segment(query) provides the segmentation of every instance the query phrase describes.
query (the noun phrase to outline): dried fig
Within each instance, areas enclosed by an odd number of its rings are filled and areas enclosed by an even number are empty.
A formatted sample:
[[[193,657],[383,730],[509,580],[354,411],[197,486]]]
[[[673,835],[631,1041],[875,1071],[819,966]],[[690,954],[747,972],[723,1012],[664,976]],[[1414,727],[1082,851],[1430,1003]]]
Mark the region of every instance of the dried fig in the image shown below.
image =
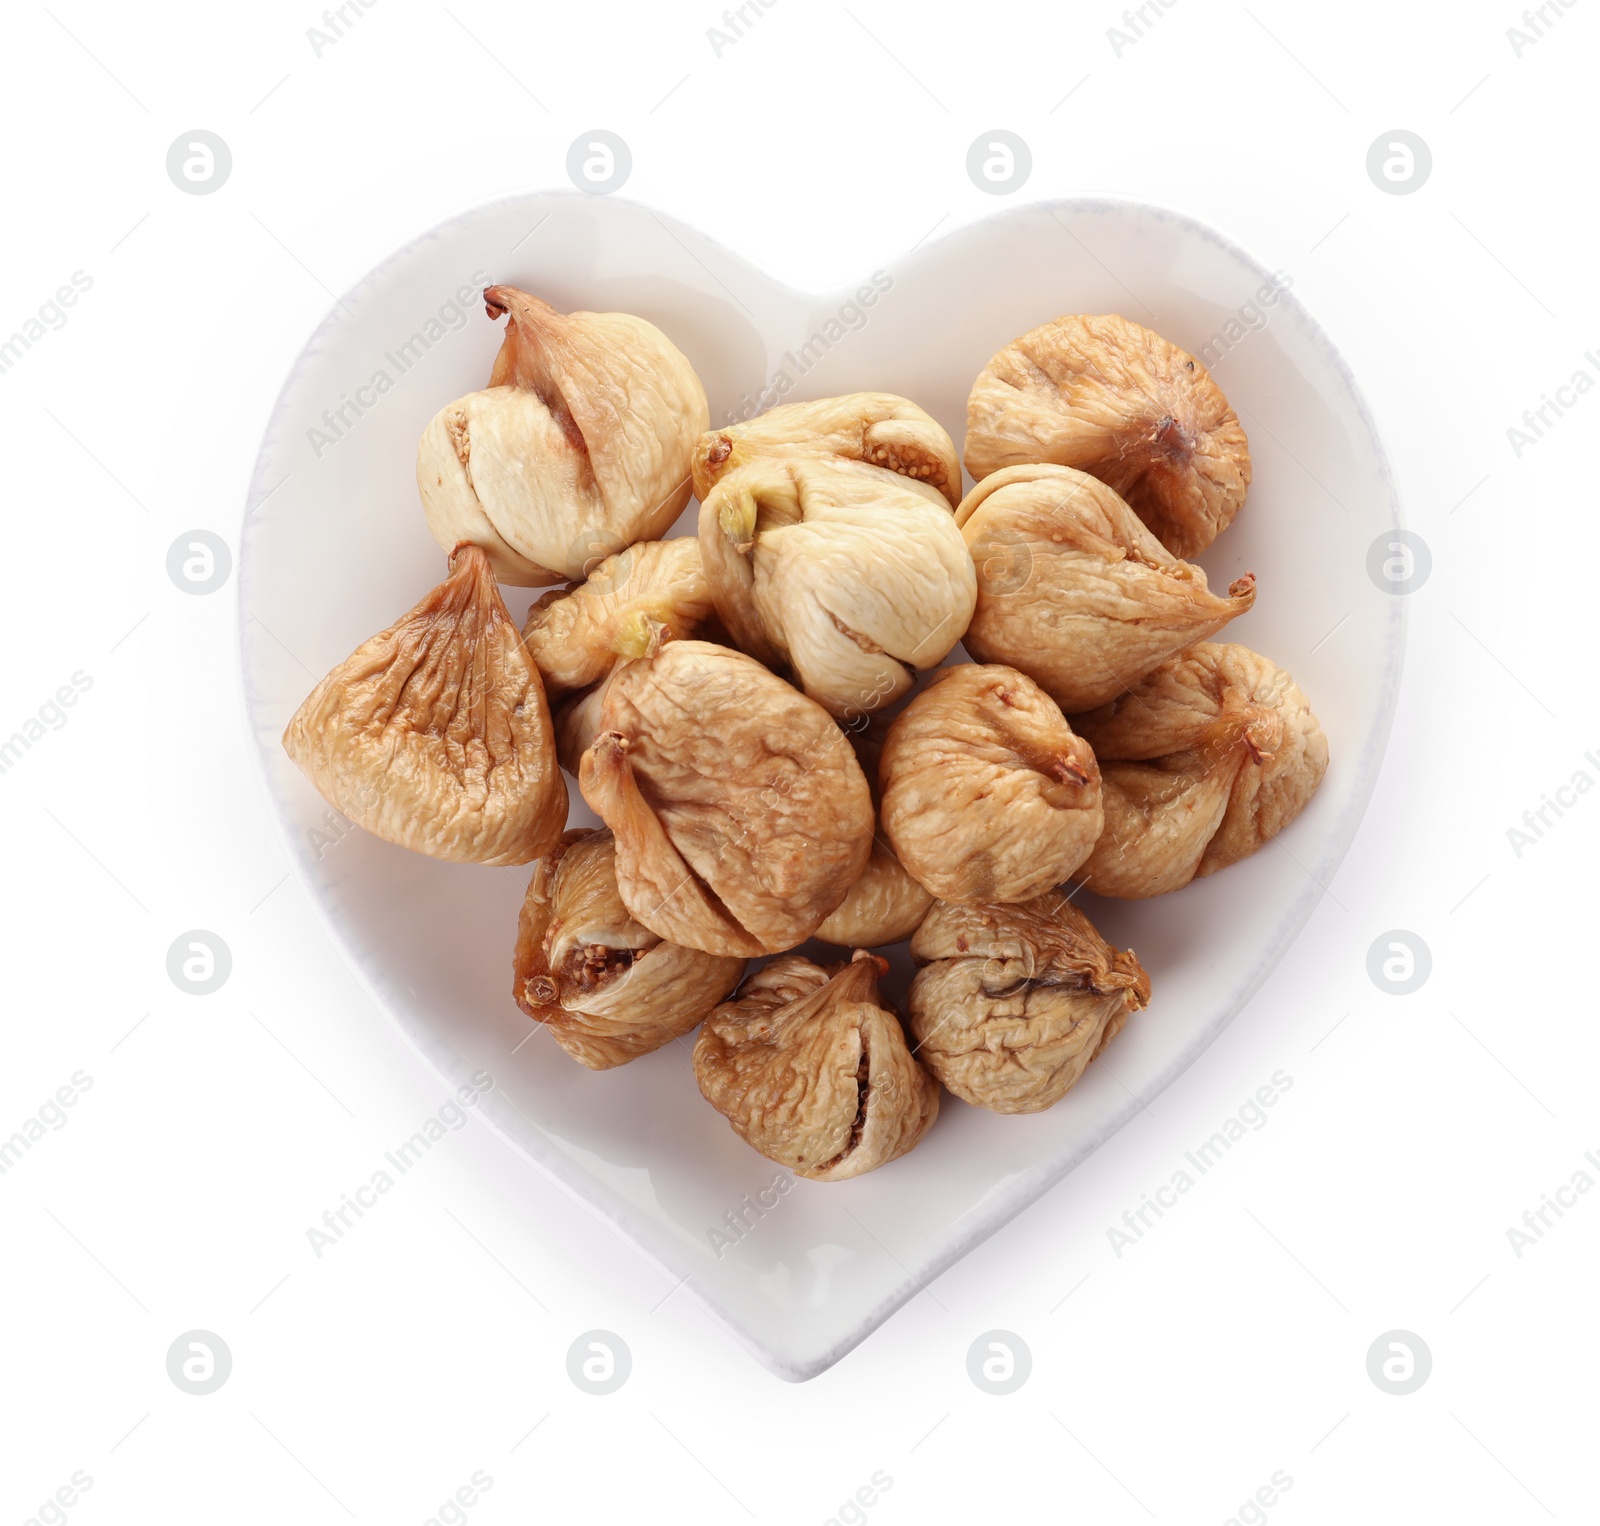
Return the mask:
[[[931,488],[873,466],[814,457],[760,459],[723,476],[701,505],[698,543],[717,613],[739,647],[770,665],[791,669],[803,690],[837,717],[855,717],[888,705],[912,686],[915,670],[935,667],[960,639],[972,612],[977,588],[970,556],[947,505]]]
[[[1070,715],[1112,700],[1170,655],[1212,635],[1254,604],[1256,580],[1248,574],[1232,583],[1226,598],[1211,594],[1202,568],[1171,555],[1111,487],[1073,468],[1044,464],[1005,468],[982,479],[955,513],[978,571],[978,600],[963,643],[975,661],[1008,663],[1030,676]]]
[[[1004,1114],[1040,1112],[1058,1102],[1122,1026],[1130,1013],[1148,1006],[1151,981],[1133,953],[1114,950],[1063,893],[1053,890],[1023,903],[965,907],[937,902],[911,941],[913,957],[923,964],[911,986],[909,1005],[917,1055],[952,1093],[970,1103]]]
[[[661,939],[630,917],[617,891],[614,841],[609,830],[579,829],[566,832],[554,850],[536,864],[520,916],[514,963],[514,997],[524,1013],[545,1026],[568,1054],[590,1069],[601,1070],[623,1064],[691,1031],[739,983],[745,961],[678,947]]]
[[[599,734],[581,760],[578,778],[585,799],[617,836],[617,879],[623,901],[636,920],[673,942],[710,953],[745,957],[788,950],[808,937],[841,902],[868,862],[874,826],[869,788],[850,746],[826,712],[745,654],[695,640],[668,641],[655,655],[621,664],[603,684]]]
[[[814,937],[831,944],[849,948],[871,948],[899,942],[909,937],[921,923],[935,899],[907,873],[891,849],[880,837],[874,839],[868,864],[839,907],[817,927]]]
[[[1328,764],[1328,742],[1305,697],[1287,672],[1253,651],[1236,644],[1201,643],[1161,664],[1118,701],[1074,719],[1100,761],[1104,785],[1105,831],[1078,876],[1097,895],[1140,899],[1174,890],[1247,857],[1296,818],[1322,780]]]
[[[1002,349],[980,373],[968,401],[965,465],[976,481],[1012,465],[1048,462],[1085,470],[1116,490],[1174,556],[1191,557],[1204,550],[1236,515],[1250,482],[1251,466],[1245,432],[1221,390],[1195,357],[1146,328],[1118,316],[1068,315],[1039,326]]]
[[[443,547],[469,539],[488,551],[501,582],[534,586],[582,578],[595,559],[663,534],[689,500],[693,446],[710,419],[703,387],[686,358],[654,324],[620,313],[561,313],[537,298],[502,284],[485,288],[490,319],[510,316],[487,388],[451,402],[427,425],[418,448],[417,481],[429,525]]]
[[[567,791],[556,761],[550,716],[541,682],[497,587],[487,553],[465,543],[451,555],[448,578],[394,625],[368,640],[318,684],[290,721],[282,740],[285,749],[330,804],[368,831],[398,845],[441,859],[497,865],[523,864],[550,850],[562,832],[567,813]]]
[[[693,634],[712,608],[696,539],[681,537],[663,541],[643,541],[602,560],[583,582],[543,594],[530,608],[523,630],[524,638],[552,697],[586,687],[606,677],[620,656],[641,656],[653,627],[659,626],[666,636],[680,639]]]
[[[746,980],[734,999],[710,1012],[694,1048],[694,1069],[702,1093],[752,1148],[808,1179],[833,1182],[864,1174],[907,1153],[922,1138],[938,1114],[938,1086],[909,1053],[899,1018],[879,1002],[877,980],[887,965],[860,950],[848,964],[823,968],[796,954],[773,960]]]
[[[880,757],[883,830],[901,863],[914,878],[940,900],[974,903],[1026,901],[1066,879],[1087,857],[1102,829],[1101,775],[1088,743],[1075,735],[1057,705],[1030,678],[1005,665],[960,664],[943,670],[906,708],[891,726]]]
[[[961,497],[961,464],[949,435],[929,414],[907,399],[892,394],[866,392],[775,407],[755,419],[704,434],[696,444],[693,459],[695,495],[702,503],[722,476],[751,462],[772,457],[791,458],[799,454],[829,455],[872,464],[932,486],[954,506]]]

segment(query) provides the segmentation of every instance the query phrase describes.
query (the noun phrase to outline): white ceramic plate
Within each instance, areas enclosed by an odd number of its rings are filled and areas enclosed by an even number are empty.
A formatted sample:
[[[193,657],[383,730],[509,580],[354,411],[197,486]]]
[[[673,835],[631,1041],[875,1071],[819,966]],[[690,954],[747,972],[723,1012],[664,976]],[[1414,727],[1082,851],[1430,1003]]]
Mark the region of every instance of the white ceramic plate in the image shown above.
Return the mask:
[[[818,297],[792,292],[682,225],[634,204],[574,194],[523,195],[473,211],[415,241],[358,284],[315,333],[287,381],[263,443],[242,535],[240,593],[244,687],[273,808],[300,878],[353,967],[406,1035],[453,1086],[482,1069],[495,1078],[481,1111],[509,1142],[656,1259],[775,1373],[798,1381],[826,1369],[952,1262],[1033,1201],[1178,1076],[1242,1007],[1296,936],[1351,841],[1379,767],[1400,671],[1403,601],[1379,591],[1366,572],[1369,546],[1399,522],[1395,490],[1373,422],[1335,348],[1291,294],[1261,306],[1270,273],[1209,229],[1171,212],[1123,201],[1069,201],[1008,210],[872,273],[854,289]],[[1121,312],[1207,358],[1248,430],[1256,475],[1244,510],[1203,560],[1215,588],[1249,569],[1259,576],[1258,606],[1226,632],[1287,666],[1308,694],[1331,740],[1332,767],[1307,812],[1276,842],[1246,862],[1156,902],[1084,904],[1109,940],[1138,949],[1155,991],[1107,1055],[1054,1110],[1032,1117],[999,1117],[946,1098],[936,1128],[910,1156],[858,1181],[771,1188],[778,1169],[746,1147],[697,1093],[685,1042],[605,1074],[582,1070],[520,1014],[509,995],[513,933],[528,872],[450,865],[402,851],[336,819],[280,749],[281,730],[314,681],[441,580],[445,559],[426,528],[414,484],[415,442],[443,403],[484,385],[501,336],[477,295],[486,280],[515,283],[565,309],[624,310],[652,319],[685,351],[707,386],[714,426],[747,410],[782,373],[787,401],[872,388],[911,396],[962,441],[966,392],[989,355],[1016,335],[1061,312]],[[712,1241],[742,1211],[750,1227],[730,1246]],[[519,619],[531,594],[507,590]],[[574,821],[593,821],[574,789]]]

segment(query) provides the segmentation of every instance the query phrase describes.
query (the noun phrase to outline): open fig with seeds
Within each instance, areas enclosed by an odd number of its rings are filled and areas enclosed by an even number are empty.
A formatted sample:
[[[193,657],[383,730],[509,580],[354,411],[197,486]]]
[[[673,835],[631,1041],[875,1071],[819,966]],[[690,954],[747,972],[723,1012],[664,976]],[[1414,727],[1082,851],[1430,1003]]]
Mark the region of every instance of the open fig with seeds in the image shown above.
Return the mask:
[[[909,1005],[916,1054],[951,1092],[968,1103],[1006,1114],[1039,1112],[1057,1103],[1134,1012],[1149,1005],[1151,981],[1133,952],[1115,950],[1061,891],[1053,890],[1023,903],[965,906],[937,903],[911,940],[912,955],[921,965],[911,987]]]
[[[715,1008],[705,1021],[694,1049],[694,1071],[703,1095],[756,1151],[810,1180],[839,1181],[864,1174],[905,1154],[923,1138],[939,1111],[938,1085],[910,1054],[899,1017],[880,1002],[876,984],[887,965],[859,950],[849,963],[827,968],[793,953],[772,961],[746,979],[733,1000]]]
[[[552,698],[595,684],[609,673],[620,657],[640,657],[657,627],[664,638],[679,639],[692,635],[711,612],[711,600],[695,538],[680,537],[668,540],[642,541],[600,561],[582,582],[545,593],[531,606],[523,628],[524,639]]]
[[[431,531],[444,548],[468,539],[487,550],[500,581],[528,587],[583,578],[596,560],[664,533],[689,500],[692,449],[710,421],[704,390],[688,360],[654,324],[625,313],[558,312],[546,302],[510,286],[495,285],[483,293],[490,318],[508,317],[506,334],[486,388],[450,403],[429,422],[418,447],[417,482]]]
[[[953,442],[942,426],[915,403],[891,393],[864,392],[812,401],[779,405],[754,419],[708,432],[695,445],[693,460],[695,495],[702,503],[722,476],[753,462],[770,458],[790,459],[801,454],[830,456],[874,465],[933,487],[953,507],[961,498],[961,465]]]
[[[849,718],[878,710],[910,689],[916,671],[936,666],[959,641],[972,613],[977,588],[971,558],[946,502],[938,493],[916,481],[861,463],[805,455],[757,460],[721,477],[701,505],[698,544],[716,611],[738,647],[772,666],[792,671],[800,687],[836,717]]]
[[[1064,881],[1088,856],[1103,827],[1100,772],[1088,743],[1075,734],[1055,702],[1024,674],[1004,665],[961,664],[943,670],[894,720],[880,754],[881,826],[902,866],[939,900],[978,904],[1027,900]]]
[[[400,846],[441,859],[495,865],[525,864],[551,849],[564,829],[568,795],[556,759],[550,716],[540,678],[497,586],[487,553],[470,542],[454,549],[445,581],[391,627],[368,640],[318,684],[290,721],[282,739],[285,749],[330,805],[367,830]]]
[[[1077,876],[1098,895],[1140,899],[1174,890],[1249,856],[1299,816],[1324,776],[1330,758],[1326,738],[1305,697],[1288,673],[1261,655],[1237,644],[1200,643],[1157,667],[1119,700],[1074,719],[1101,763],[1106,829]]]
[[[1028,332],[998,352],[978,376],[968,400],[965,465],[976,481],[1015,464],[1052,463],[1084,470],[1114,488],[1174,556],[1191,557],[1204,550],[1231,521],[1242,505],[1252,474],[1246,434],[1223,393],[1200,360],[1147,328],[1114,315],[1063,315]]]
[[[614,840],[609,830],[577,829],[566,832],[554,850],[536,863],[520,915],[514,962],[514,997],[525,1014],[542,1024],[574,1059],[596,1071],[628,1062],[690,1032],[738,984],[746,962],[671,945],[638,923],[627,911],[617,890]]]
[[[598,732],[581,760],[578,778],[584,798],[616,835],[617,882],[624,903],[637,920],[670,942],[733,958],[785,951],[805,940],[844,899],[869,859],[874,824],[870,790],[847,740],[824,710],[747,655],[697,640],[667,641],[655,653],[620,665],[602,685]]]
[[[979,597],[963,643],[975,661],[1008,663],[1037,681],[1067,714],[1092,709],[1115,698],[1167,657],[1213,635],[1253,606],[1256,580],[1249,573],[1232,583],[1225,598],[1210,592],[1204,570],[1171,554],[1110,486],[1074,468],[1041,464],[1007,467],[982,479],[962,502],[956,513],[977,571]]]

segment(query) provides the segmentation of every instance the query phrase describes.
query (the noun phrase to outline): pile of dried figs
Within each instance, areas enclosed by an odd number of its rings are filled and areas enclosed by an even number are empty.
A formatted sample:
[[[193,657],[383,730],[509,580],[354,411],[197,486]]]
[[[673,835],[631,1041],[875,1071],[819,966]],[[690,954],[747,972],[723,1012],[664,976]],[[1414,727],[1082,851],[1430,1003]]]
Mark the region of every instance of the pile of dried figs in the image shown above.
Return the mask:
[[[937,1118],[941,1088],[996,1113],[1031,1113],[1056,1105],[1152,991],[1139,959],[1106,943],[1073,899],[1080,887],[1117,899],[1171,893],[1254,852],[1300,813],[1327,770],[1326,737],[1290,674],[1245,646],[1212,640],[1257,597],[1248,574],[1219,594],[1193,561],[1241,510],[1252,472],[1244,429],[1205,367],[1182,349],[1119,316],[1060,316],[1003,347],[971,388],[963,462],[942,426],[908,399],[874,392],[781,405],[751,421],[712,431],[704,389],[683,353],[655,326],[629,314],[559,313],[533,295],[493,285],[484,298],[507,331],[485,388],[446,405],[422,433],[416,475],[429,526],[449,557],[445,581],[321,680],[288,725],[283,745],[329,803],[373,834],[442,860],[534,867],[515,934],[513,997],[576,1062],[603,1071],[691,1035],[699,1090],[753,1148],[804,1178],[839,1181],[884,1165],[913,1148]],[[908,940],[916,971],[901,1014],[883,988],[883,947]],[[549,586],[518,630],[499,584]],[[604,826],[569,831],[567,775]],[[661,539],[694,495],[699,534]]]

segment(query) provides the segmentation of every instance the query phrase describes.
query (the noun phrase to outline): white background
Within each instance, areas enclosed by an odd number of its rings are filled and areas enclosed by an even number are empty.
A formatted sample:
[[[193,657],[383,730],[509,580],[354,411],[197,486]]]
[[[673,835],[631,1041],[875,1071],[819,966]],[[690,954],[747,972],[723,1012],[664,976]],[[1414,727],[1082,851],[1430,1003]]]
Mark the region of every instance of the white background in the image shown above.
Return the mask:
[[[1593,1519],[1596,1193],[1581,1197],[1518,1257],[1506,1232],[1600,1153],[1591,947],[1600,797],[1586,794],[1519,856],[1506,834],[1600,750],[1592,666],[1594,393],[1517,457],[1506,431],[1581,367],[1600,379],[1592,213],[1594,10],[1546,8],[1545,38],[1516,47],[1512,4],[1175,4],[1129,43],[1113,5],[937,7],[900,0],[779,0],[717,54],[712,6],[626,0],[590,7],[378,0],[317,55],[312,6],[59,3],[9,20],[1,338],[82,270],[93,286],[0,380],[7,541],[0,735],[21,727],[79,672],[93,685],[0,780],[7,969],[0,1137],[22,1126],[79,1070],[93,1083],[0,1181],[0,1523],[28,1521],[79,1470],[93,1485],[46,1521],[425,1523],[477,1471],[492,1479],[464,1519],[826,1523],[878,1471],[893,1484],[846,1520],[1333,1521]],[[473,1122],[318,1260],[305,1232],[444,1100],[437,1083],[358,988],[291,881],[250,766],[237,677],[234,588],[189,597],[166,576],[167,546],[196,527],[236,542],[254,451],[284,372],[337,294],[420,230],[486,197],[565,181],[567,145],[597,126],[622,134],[635,160],[624,194],[681,216],[796,286],[827,290],[995,207],[964,170],[974,137],[1004,126],[1033,148],[1024,198],[1113,191],[1186,209],[1280,268],[1344,350],[1380,421],[1433,573],[1409,599],[1408,667],[1386,765],[1359,839],[1312,921],[1255,1002],[1157,1106],[826,1374],[799,1388],[772,1379],[638,1256]],[[1294,1080],[1267,1123],[1120,1258],[1106,1233],[1278,1069]],[[165,974],[167,946],[191,927],[221,934],[235,967],[216,995],[181,995]],[[581,1393],[565,1375],[572,1338],[599,1326],[628,1342],[633,1376],[608,1398]],[[234,169],[215,195],[181,195],[164,170],[169,144],[195,127],[222,135]],[[165,1373],[173,1338],[198,1327],[226,1340],[233,1374],[208,1397],[181,1393]],[[1364,167],[1374,138],[1400,127],[1427,141],[1434,169],[1415,194],[1382,194]],[[1367,948],[1391,928],[1426,940],[1433,974],[1415,995],[1386,995],[1367,977]],[[1410,1396],[1380,1392],[1365,1370],[1374,1338],[1400,1328],[1423,1338],[1434,1369]],[[968,1380],[968,1345],[999,1327],[1031,1348],[1030,1381],[998,1398]],[[1272,1505],[1238,1511],[1276,1472],[1293,1479]]]

